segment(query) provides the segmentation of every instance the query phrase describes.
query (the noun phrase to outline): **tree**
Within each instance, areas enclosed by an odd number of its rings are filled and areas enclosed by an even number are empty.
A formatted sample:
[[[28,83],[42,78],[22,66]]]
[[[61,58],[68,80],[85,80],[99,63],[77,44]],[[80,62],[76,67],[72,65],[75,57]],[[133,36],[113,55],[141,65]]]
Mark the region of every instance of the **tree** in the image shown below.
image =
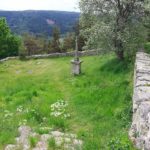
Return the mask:
[[[90,25],[82,32],[88,37],[87,45],[92,46],[98,46],[106,49],[110,49],[114,50],[117,56],[120,60],[124,60],[125,54],[128,54],[128,57],[133,54],[134,51],[140,47],[142,47],[141,44],[145,39],[146,37],[146,31],[142,23],[144,19],[145,15],[144,10],[144,6],[150,1],[142,0],[81,0],[80,3],[80,7],[82,14],[81,21],[84,26],[87,26],[87,20]],[[88,16],[90,19],[86,18]]]
[[[66,51],[72,49],[72,51],[75,47],[75,35],[73,33],[69,33],[64,37],[63,44],[63,51]]]
[[[38,54],[47,53],[47,48],[48,50],[47,45],[48,45],[47,42],[46,38],[41,36],[39,37],[40,36],[31,35],[27,33],[25,33],[22,35],[25,49],[26,53],[25,51],[26,55],[33,55]]]
[[[30,55],[28,56],[36,54],[37,49],[38,51],[38,46],[34,36],[28,35],[30,34],[25,34],[23,37],[24,44],[26,51],[27,55]]]
[[[2,58],[10,56],[14,56],[18,55],[18,53],[20,45],[20,39],[16,36],[13,35],[10,30],[8,26],[5,18],[0,18],[0,58]]]
[[[146,27],[148,31],[148,38],[147,39],[150,43],[150,3],[147,3],[147,5],[145,5],[145,10],[146,18],[144,24],[145,28]]]
[[[52,40],[50,46],[51,44],[51,51],[54,52],[61,52],[60,45],[60,40],[59,42],[60,38],[60,31],[58,27],[56,25],[53,29],[52,34]]]

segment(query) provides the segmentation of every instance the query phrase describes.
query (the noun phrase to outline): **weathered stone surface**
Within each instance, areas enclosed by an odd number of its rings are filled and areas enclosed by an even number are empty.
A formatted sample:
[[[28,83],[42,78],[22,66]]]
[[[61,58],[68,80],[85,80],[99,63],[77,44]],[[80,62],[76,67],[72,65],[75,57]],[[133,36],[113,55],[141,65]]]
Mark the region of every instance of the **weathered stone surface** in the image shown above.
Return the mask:
[[[82,61],[71,60],[73,61],[71,61],[72,67],[72,74],[75,75],[79,75],[81,72],[81,67]]]
[[[150,55],[147,54],[142,52],[138,52],[136,56],[134,80],[134,84],[133,103],[133,117],[132,124],[131,128],[129,132],[129,135],[131,139],[137,148],[143,150],[150,150]]]
[[[31,128],[27,126],[21,126],[20,128],[19,126],[19,130],[18,128],[20,135],[20,137],[19,137],[17,145],[22,145],[23,149],[24,150],[28,150],[30,148],[30,144],[28,140],[29,135],[30,137],[31,132]]]
[[[57,137],[63,136],[64,134],[64,133],[57,131],[53,131],[51,132],[52,136]]]
[[[50,131],[49,134],[44,134],[40,135],[37,133],[33,132],[29,126],[20,126],[18,130],[20,134],[20,136],[16,138],[16,144],[14,145],[10,144],[5,147],[5,150],[47,150],[49,149],[48,144],[49,140],[53,139],[54,141],[55,139],[56,149],[57,149],[61,148],[65,150],[81,150],[82,148],[82,144],[83,144],[81,140],[77,139],[77,136],[74,134],[69,133],[65,133],[58,131]],[[38,140],[36,145],[33,149],[32,146],[30,145],[30,141],[29,139],[30,137],[37,138]]]
[[[6,150],[16,150],[16,148],[17,150],[16,145],[9,144],[11,145],[7,145],[5,149]]]

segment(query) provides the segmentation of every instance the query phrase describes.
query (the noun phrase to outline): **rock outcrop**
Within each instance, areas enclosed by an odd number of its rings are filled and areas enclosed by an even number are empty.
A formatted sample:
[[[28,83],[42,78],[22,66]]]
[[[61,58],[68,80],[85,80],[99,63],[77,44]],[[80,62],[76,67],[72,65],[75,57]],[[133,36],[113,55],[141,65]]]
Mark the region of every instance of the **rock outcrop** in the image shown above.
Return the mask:
[[[49,133],[45,134],[39,134],[35,132],[33,132],[31,128],[28,126],[20,126],[18,130],[20,135],[20,136],[16,138],[16,144],[10,144],[5,147],[5,150],[42,150],[55,149],[60,150],[58,149],[69,150],[82,150],[82,141],[78,139],[76,135],[71,133],[65,133],[58,131],[49,131]],[[31,144],[30,138],[38,139],[39,140],[35,143],[34,148]],[[52,146],[50,143],[48,142],[52,142]]]
[[[129,135],[131,139],[137,148],[143,150],[150,150],[150,55],[143,52],[138,52],[136,56],[134,79],[134,84],[133,103],[133,119],[131,128],[129,132]]]

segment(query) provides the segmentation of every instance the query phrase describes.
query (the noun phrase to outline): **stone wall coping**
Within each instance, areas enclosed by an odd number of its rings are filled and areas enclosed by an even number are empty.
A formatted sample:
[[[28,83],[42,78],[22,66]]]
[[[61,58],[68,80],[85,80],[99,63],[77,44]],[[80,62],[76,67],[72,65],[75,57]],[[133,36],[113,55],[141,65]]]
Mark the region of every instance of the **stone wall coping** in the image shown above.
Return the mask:
[[[73,51],[69,52],[63,53],[56,53],[46,54],[36,55],[26,56],[27,59],[35,59],[50,58],[65,57],[74,57],[75,56],[75,52]],[[98,55],[100,53],[99,50],[87,50],[85,51],[79,51],[78,54],[80,57],[83,56],[89,56]],[[0,60],[0,62],[3,62],[9,60],[15,59],[19,59],[19,56],[15,56],[17,57],[8,57]]]
[[[142,52],[138,52],[136,55],[135,67],[134,71],[134,75],[133,100],[132,98],[133,104],[133,113],[132,124],[129,132],[129,136],[130,138],[138,149],[145,150],[150,150],[150,54],[149,54]]]

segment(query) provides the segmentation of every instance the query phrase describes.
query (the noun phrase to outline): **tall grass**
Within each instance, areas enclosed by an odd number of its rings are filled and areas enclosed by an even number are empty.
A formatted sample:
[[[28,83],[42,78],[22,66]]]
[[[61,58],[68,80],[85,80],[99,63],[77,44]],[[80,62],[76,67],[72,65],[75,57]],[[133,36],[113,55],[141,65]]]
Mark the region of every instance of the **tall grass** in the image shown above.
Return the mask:
[[[110,149],[109,144],[113,145],[112,139],[116,138],[120,140],[121,146],[123,145],[129,144],[129,149],[133,149],[133,148],[128,139],[128,130],[131,120],[131,103],[132,89],[133,65],[125,62],[120,62],[111,54],[106,55],[86,57],[80,58],[84,61],[82,65],[82,75],[73,77],[71,74],[71,66],[70,62],[71,58],[40,59],[25,61],[14,60],[5,62],[0,65],[0,121],[0,148],[3,148],[6,144],[14,142],[14,138],[18,135],[17,128],[22,124],[27,124],[34,128],[48,127],[65,132],[72,132],[77,134],[84,142],[83,150],[101,150]],[[58,117],[56,118],[50,115],[51,111],[51,105],[61,99],[68,102],[66,110],[71,116],[67,118]]]

